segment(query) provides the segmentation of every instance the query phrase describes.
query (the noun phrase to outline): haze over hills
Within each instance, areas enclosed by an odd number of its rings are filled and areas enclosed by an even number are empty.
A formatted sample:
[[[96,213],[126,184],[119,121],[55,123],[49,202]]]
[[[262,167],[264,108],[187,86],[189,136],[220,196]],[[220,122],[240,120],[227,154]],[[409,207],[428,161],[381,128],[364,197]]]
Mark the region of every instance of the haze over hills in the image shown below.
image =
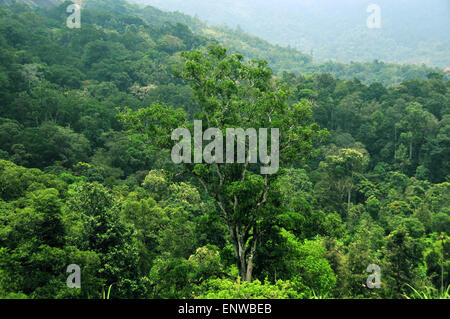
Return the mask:
[[[155,7],[146,5],[147,0],[128,0],[132,2],[141,2],[141,9],[137,11],[148,23],[162,23],[166,22],[187,24],[195,33],[214,39],[234,51],[239,52],[250,58],[260,58],[268,61],[271,68],[278,73],[285,71],[292,72],[297,74],[330,73],[339,78],[348,79],[358,78],[367,83],[380,82],[386,85],[398,83],[406,79],[417,78],[424,78],[428,73],[441,71],[442,67],[434,69],[425,64],[413,65],[406,63],[397,64],[370,59],[363,62],[337,62],[330,59],[319,60],[316,55],[312,56],[297,48],[284,46],[272,43],[246,31],[239,27],[235,29],[224,25],[208,24],[197,17],[193,17],[179,12],[162,11]],[[200,0],[199,5],[203,4]]]
[[[285,71],[300,74],[329,73],[339,78],[346,79],[357,78],[366,83],[379,82],[388,85],[402,82],[403,80],[415,78],[424,78],[431,72],[439,72],[441,68],[433,68],[428,65],[413,65],[389,63],[371,60],[367,62],[355,62],[345,63],[328,60],[324,61],[318,59],[316,53],[312,56],[306,52],[293,47],[282,46],[268,41],[245,31],[241,28],[234,29],[230,27],[221,25],[210,25],[195,17],[177,11],[173,12],[161,10],[155,7],[147,5],[147,0],[112,1],[108,0],[83,0],[83,7],[96,10],[102,10],[106,8],[117,14],[129,13],[140,17],[150,24],[179,23],[186,25],[196,34],[206,37],[223,45],[232,51],[241,53],[247,58],[256,58],[268,61],[270,67],[275,73],[280,74]],[[64,0],[0,0],[0,4],[10,5],[14,2],[24,3],[32,7],[40,6],[46,7],[58,4]],[[204,2],[199,1],[199,6]],[[140,3],[139,6],[132,3]]]
[[[341,62],[382,60],[386,62],[423,64],[441,67],[450,66],[450,2],[446,0],[433,0],[425,2],[418,0],[379,0],[374,3],[381,7],[381,29],[369,29],[365,23],[370,15],[367,11],[368,5],[374,2],[364,0],[312,0],[252,0],[248,1],[232,0],[211,1],[207,0],[133,0],[134,2],[148,4],[167,10],[177,10],[197,17],[212,25],[226,25],[233,28],[238,27],[245,31],[263,38],[273,43],[285,46],[289,45],[309,54],[313,50],[315,61],[322,62],[330,59]]]
[[[66,0],[0,0],[0,4],[3,5],[11,5],[15,3],[23,3],[28,5],[32,7],[49,7],[57,5],[62,3]]]

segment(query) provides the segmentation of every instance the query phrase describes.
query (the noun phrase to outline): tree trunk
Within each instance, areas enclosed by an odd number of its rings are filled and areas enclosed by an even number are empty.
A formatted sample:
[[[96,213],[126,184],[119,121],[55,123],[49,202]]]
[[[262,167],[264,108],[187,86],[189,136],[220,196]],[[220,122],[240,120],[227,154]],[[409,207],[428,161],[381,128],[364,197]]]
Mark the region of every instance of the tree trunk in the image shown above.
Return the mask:
[[[253,240],[251,247],[246,247],[246,239],[239,231],[237,226],[232,233],[232,241],[238,265],[239,274],[240,280],[251,282],[252,278],[253,265],[253,261],[256,253],[257,243],[256,239]]]
[[[249,256],[248,260],[247,267],[246,281],[251,282],[252,280],[253,261],[254,255],[255,257],[257,243],[257,239],[255,237],[253,241],[253,242]]]
[[[235,255],[237,262],[238,269],[241,280],[246,281],[247,277],[247,264],[245,256],[245,244],[241,235],[238,228],[234,226],[230,223],[229,225],[230,231],[230,235],[234,250]]]
[[[245,250],[243,246],[246,243],[242,243],[240,240],[239,242],[239,256],[237,256],[240,262],[240,276],[243,281],[247,281],[247,265],[245,253]]]
[[[247,265],[246,281],[251,282],[252,280],[253,261],[253,257],[252,254],[249,258]]]

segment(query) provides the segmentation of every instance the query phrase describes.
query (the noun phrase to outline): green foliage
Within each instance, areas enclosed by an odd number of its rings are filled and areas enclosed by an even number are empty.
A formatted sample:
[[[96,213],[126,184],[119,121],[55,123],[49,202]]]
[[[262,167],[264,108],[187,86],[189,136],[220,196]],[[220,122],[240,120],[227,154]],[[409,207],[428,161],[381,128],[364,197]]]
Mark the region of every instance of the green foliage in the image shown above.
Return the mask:
[[[66,6],[33,9],[17,5],[0,9],[0,260],[0,298],[448,298],[450,263],[450,169],[449,165],[450,115],[450,85],[437,73],[421,76],[429,68],[392,65],[381,62],[313,65],[310,57],[292,49],[273,46],[241,32],[219,27],[207,27],[197,20],[178,13],[164,13],[152,7],[141,8],[119,1],[90,0],[83,11],[82,30],[65,28]],[[170,160],[171,132],[181,126],[192,131],[192,119],[200,119],[211,128],[280,128],[280,167],[275,175],[261,175],[260,167],[251,163],[176,165]],[[74,263],[81,267],[81,290],[66,287],[67,266]],[[378,264],[381,270],[381,289],[367,289],[367,265]],[[311,75],[278,72],[283,70],[301,71]],[[337,73],[341,79],[314,71]],[[227,43],[229,50],[216,43]],[[209,40],[197,33],[218,39]]]
[[[292,277],[292,281],[296,288],[308,297],[312,297],[316,295],[323,296],[330,296],[333,289],[336,284],[336,277],[325,256],[326,249],[322,244],[320,240],[306,240],[302,243],[287,231],[282,229],[280,235],[284,238],[287,251],[285,258],[285,262],[289,272]]]
[[[414,288],[410,286],[409,287],[412,291],[412,292],[409,297],[407,294],[406,297],[408,299],[450,299],[450,287],[449,285],[443,294],[437,294],[433,289],[429,287],[425,287],[424,291],[419,291]]]
[[[297,299],[302,297],[295,290],[290,282],[284,282],[280,280],[273,284],[267,281],[262,282],[258,280],[251,282],[242,282],[239,280],[235,281],[228,279],[211,279],[203,284],[199,289],[201,291],[199,295],[196,296],[196,299]]]

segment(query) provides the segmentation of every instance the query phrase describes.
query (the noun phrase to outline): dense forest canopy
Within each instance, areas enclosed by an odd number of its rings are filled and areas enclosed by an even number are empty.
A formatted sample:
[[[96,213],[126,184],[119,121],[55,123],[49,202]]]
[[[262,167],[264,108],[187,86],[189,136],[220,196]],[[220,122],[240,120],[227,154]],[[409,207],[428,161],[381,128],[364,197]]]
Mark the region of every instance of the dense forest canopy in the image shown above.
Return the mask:
[[[441,73],[425,67],[417,78],[412,67],[377,62],[357,65],[360,70],[378,65],[382,77],[377,81],[362,81],[357,73],[349,79],[336,77],[329,73],[302,73],[271,69],[273,64],[223,47],[223,43],[195,30],[179,13],[164,13],[151,7],[143,9],[121,1],[90,0],[84,5],[80,30],[66,27],[67,7],[71,2],[49,7],[10,4],[0,7],[0,298],[414,298],[427,297],[448,297],[450,278],[450,83]],[[259,128],[279,125],[282,141],[288,141],[280,154],[280,171],[268,177],[247,164],[205,165],[175,165],[170,158],[170,131],[179,125],[189,127],[194,119],[203,119],[220,128],[240,125]],[[82,268],[81,289],[68,289],[66,268],[73,263]],[[373,263],[381,268],[381,288],[367,289],[367,267]],[[400,83],[388,86],[382,83],[395,76]],[[355,65],[338,64],[349,72]],[[254,52],[258,51],[265,42],[256,42]]]

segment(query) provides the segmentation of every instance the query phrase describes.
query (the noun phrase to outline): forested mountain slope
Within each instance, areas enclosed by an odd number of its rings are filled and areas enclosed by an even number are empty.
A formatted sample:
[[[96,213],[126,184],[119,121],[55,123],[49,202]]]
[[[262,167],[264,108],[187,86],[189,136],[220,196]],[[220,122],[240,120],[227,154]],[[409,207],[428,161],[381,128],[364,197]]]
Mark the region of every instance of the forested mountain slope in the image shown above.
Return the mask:
[[[144,6],[140,8],[121,1],[112,1],[86,0],[82,3],[85,8],[96,9],[99,5],[103,8],[107,8],[111,13],[116,11],[120,13],[127,12],[141,17],[150,24],[179,23],[188,25],[194,33],[213,39],[232,50],[243,54],[248,58],[264,59],[270,62],[270,66],[276,73],[280,74],[285,71],[298,74],[329,73],[339,78],[348,79],[358,78],[366,83],[379,82],[387,85],[400,82],[407,79],[418,78],[425,78],[429,72],[441,72],[441,69],[423,65],[403,65],[385,62],[377,60],[366,62],[354,62],[342,63],[330,61],[324,58],[322,63],[313,60],[312,56],[292,47],[284,47],[270,43],[258,37],[245,32],[241,29],[233,29],[226,26],[209,25],[196,18],[177,12],[166,12],[151,6]],[[34,5],[49,6],[63,1],[55,0],[27,2],[20,0],[13,0]],[[358,58],[353,61],[360,61]]]
[[[177,11],[196,16],[212,25],[226,25],[233,28],[239,26],[245,31],[276,44],[297,48],[304,52],[314,51],[314,56],[319,63],[330,60],[346,63],[351,61],[366,62],[377,60],[396,63],[437,66],[442,69],[450,66],[450,3],[446,0],[430,0],[425,2],[418,0],[380,0],[376,1],[354,0],[281,0],[277,1],[267,0],[254,0],[250,1],[232,0],[211,1],[207,0],[132,0],[137,2],[155,6],[164,10]],[[374,12],[369,5],[376,5],[380,14],[380,28],[368,29],[366,21]]]
[[[435,298],[448,296],[450,264],[450,166],[450,82],[445,82],[440,73],[430,73],[425,79],[410,79],[393,86],[336,78],[329,74],[298,75],[287,72],[272,78],[271,64],[253,63],[230,54],[215,41],[192,32],[186,24],[148,23],[150,14],[120,1],[93,1],[83,9],[81,29],[69,29],[66,24],[68,2],[52,8],[31,8],[21,4],[0,8],[0,298],[102,298],[110,288],[112,298],[405,298],[419,298],[414,289]],[[209,172],[205,165],[186,173],[170,159],[168,129],[184,120],[184,125],[205,116],[205,111],[220,114],[219,103],[229,101],[238,116],[248,111],[236,96],[242,94],[242,103],[253,100],[246,94],[253,89],[246,81],[237,81],[233,76],[247,76],[256,81],[259,90],[274,98],[267,99],[284,111],[277,120],[297,127],[302,147],[290,154],[290,162],[282,161],[279,173],[273,175],[263,208],[256,217],[253,199],[269,187],[255,168],[225,189],[216,179],[209,183],[216,193],[207,192],[198,175]],[[234,223],[247,229],[245,246],[252,257],[252,281],[238,281],[242,260],[248,264],[249,254],[239,259],[230,227]],[[218,193],[241,201],[235,216],[227,219],[214,196]],[[213,95],[206,98],[189,75],[188,70],[198,70],[198,82],[228,74],[234,81],[206,81]],[[66,266],[77,263],[83,270],[81,289],[68,289]],[[381,289],[366,288],[367,266],[371,264],[378,264],[382,273]],[[259,114],[248,112],[257,119],[268,115],[259,108]],[[293,131],[284,130],[282,138]]]
[[[395,61],[404,65],[385,62],[393,60],[386,57],[360,59],[363,55],[357,52],[358,46],[353,45],[351,51],[357,55],[352,59],[337,59],[337,61],[330,61],[337,48],[329,48],[328,58],[322,58],[319,62],[310,55],[310,49],[300,48],[303,52],[293,46],[288,47],[286,42],[283,47],[272,43],[281,43],[273,38],[270,43],[254,35],[259,33],[255,31],[251,35],[240,28],[233,29],[224,25],[208,24],[198,19],[179,12],[165,12],[150,6],[145,6],[135,13],[141,14],[149,23],[161,23],[167,21],[174,23],[178,22],[186,24],[196,33],[216,39],[222,44],[250,58],[259,58],[269,61],[272,69],[279,73],[284,71],[307,74],[322,72],[330,73],[340,78],[349,79],[356,77],[367,83],[380,82],[386,85],[394,83],[399,83],[403,80],[414,78],[425,78],[429,72],[441,72],[442,68],[433,70],[430,66],[420,65],[407,65],[412,62],[407,59]],[[171,7],[174,11],[179,5],[167,3],[155,2],[163,8]],[[228,9],[222,8],[210,11],[219,15]],[[318,28],[310,26],[308,30],[321,33]],[[139,1],[133,1],[144,4],[154,3],[146,0]],[[213,7],[225,3],[220,1],[215,4],[208,5]],[[260,29],[266,29],[268,24],[264,23],[266,25]],[[347,47],[343,42],[340,47]],[[197,8],[202,8],[202,2]],[[391,44],[382,47],[391,47]],[[344,60],[347,64],[339,62]],[[189,1],[184,4],[189,6]],[[369,52],[374,50],[364,50]],[[231,7],[237,7],[230,4]],[[284,32],[277,33],[284,34]]]

